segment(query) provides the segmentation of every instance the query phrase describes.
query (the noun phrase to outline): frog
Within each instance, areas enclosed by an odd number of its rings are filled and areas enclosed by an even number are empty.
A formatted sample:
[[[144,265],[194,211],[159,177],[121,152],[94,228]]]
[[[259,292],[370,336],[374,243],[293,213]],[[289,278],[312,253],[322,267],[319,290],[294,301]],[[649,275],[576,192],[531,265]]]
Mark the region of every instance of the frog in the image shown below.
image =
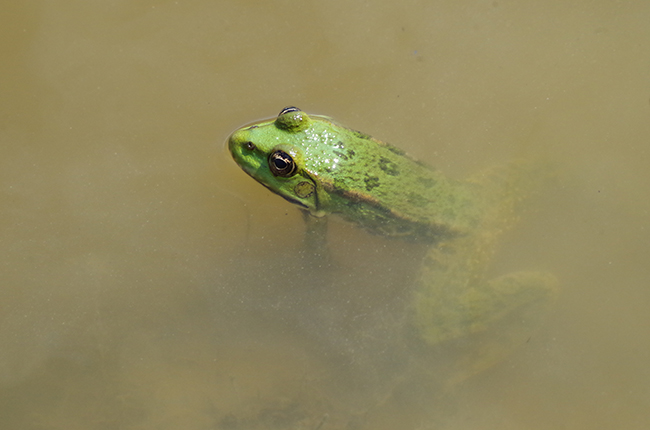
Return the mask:
[[[512,338],[503,335],[503,328],[514,322],[518,325],[527,309],[548,301],[557,294],[557,279],[547,272],[519,271],[490,278],[488,269],[499,237],[518,219],[521,206],[538,182],[539,171],[526,162],[518,160],[501,167],[488,169],[465,180],[452,178],[433,167],[411,157],[403,150],[358,131],[342,126],[327,116],[308,114],[291,105],[281,110],[277,117],[245,126],[232,133],[227,143],[230,154],[239,167],[260,184],[299,208],[308,220],[321,220],[335,215],[371,233],[392,239],[426,244],[427,250],[416,278],[407,320],[410,333],[427,348],[437,348],[444,344],[463,349],[467,339],[491,333],[500,347],[485,346],[479,353],[472,352],[473,365],[463,361],[467,374],[475,374],[501,360],[510,351]]]

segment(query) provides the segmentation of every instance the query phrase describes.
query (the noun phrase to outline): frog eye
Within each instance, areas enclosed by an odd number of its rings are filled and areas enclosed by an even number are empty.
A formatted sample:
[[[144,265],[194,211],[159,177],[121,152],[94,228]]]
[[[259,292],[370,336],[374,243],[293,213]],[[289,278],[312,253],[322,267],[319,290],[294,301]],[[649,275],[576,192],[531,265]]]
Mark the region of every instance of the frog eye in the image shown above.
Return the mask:
[[[296,164],[292,157],[285,152],[280,150],[277,150],[270,154],[268,161],[269,165],[271,171],[274,176],[287,177],[292,176],[295,172],[297,168]]]
[[[306,114],[296,107],[285,107],[278,116],[275,121],[275,125],[280,129],[293,133],[302,131],[309,127],[310,119],[307,114]]]
[[[298,112],[302,111],[298,108],[293,106],[288,106],[284,108],[283,108],[279,114],[278,116],[280,116],[287,113],[294,112]]]

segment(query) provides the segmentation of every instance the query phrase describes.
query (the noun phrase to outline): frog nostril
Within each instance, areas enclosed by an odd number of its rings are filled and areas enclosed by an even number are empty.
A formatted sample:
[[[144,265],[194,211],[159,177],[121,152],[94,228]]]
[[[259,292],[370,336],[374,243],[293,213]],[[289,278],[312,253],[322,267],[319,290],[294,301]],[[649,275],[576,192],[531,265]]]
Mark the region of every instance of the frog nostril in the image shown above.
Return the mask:
[[[249,141],[244,143],[245,148],[249,150],[254,150],[256,148],[255,144]]]

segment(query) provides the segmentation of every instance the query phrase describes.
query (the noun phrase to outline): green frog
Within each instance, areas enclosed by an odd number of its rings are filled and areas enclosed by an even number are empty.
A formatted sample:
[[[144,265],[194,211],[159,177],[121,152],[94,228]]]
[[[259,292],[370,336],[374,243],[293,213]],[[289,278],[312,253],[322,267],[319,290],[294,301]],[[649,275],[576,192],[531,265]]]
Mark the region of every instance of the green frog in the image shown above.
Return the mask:
[[[309,115],[295,107],[286,107],[276,118],[241,128],[229,137],[228,146],[234,160],[245,172],[267,188],[297,206],[314,219],[336,214],[373,233],[388,237],[427,243],[429,247],[414,288],[409,326],[426,345],[433,346],[450,343],[493,330],[499,332],[504,325],[518,320],[521,311],[552,296],[556,289],[553,275],[535,272],[515,272],[491,279],[486,274],[497,238],[517,217],[517,208],[534,184],[536,175],[525,162],[514,162],[505,167],[491,170],[464,181],[449,178],[439,171],[406,155],[404,151],[361,132],[344,127],[325,116]],[[489,357],[480,363],[496,361],[495,357]],[[488,350],[484,355],[501,356]]]

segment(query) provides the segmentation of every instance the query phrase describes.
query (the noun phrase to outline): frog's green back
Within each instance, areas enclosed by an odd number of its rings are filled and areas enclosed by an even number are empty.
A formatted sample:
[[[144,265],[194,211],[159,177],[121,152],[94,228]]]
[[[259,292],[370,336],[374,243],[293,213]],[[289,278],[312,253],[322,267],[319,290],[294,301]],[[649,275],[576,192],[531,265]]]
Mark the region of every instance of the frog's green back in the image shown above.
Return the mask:
[[[480,188],[472,184],[466,184],[447,178],[437,170],[414,160],[395,147],[358,132],[337,126],[339,139],[330,146],[331,156],[338,159],[335,171],[324,170],[317,172],[332,197],[331,212],[336,212],[353,221],[362,220],[365,228],[390,236],[408,236],[413,238],[435,241],[445,237],[461,235],[475,227],[480,217],[476,194]],[[330,128],[329,123],[324,119],[320,119],[322,128]],[[317,163],[307,164],[315,172],[319,171]]]

